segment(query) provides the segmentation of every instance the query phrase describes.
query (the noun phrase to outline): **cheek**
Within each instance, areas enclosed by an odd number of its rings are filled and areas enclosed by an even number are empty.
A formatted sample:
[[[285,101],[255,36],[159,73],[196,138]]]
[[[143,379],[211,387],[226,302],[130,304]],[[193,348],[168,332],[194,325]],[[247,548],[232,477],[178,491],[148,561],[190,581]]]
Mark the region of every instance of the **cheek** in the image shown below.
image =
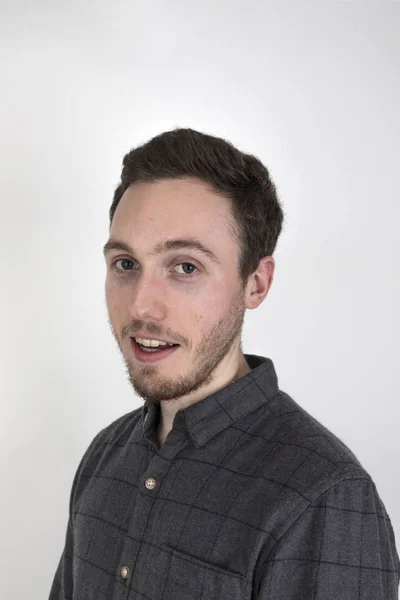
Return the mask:
[[[211,320],[215,320],[218,315],[225,314],[229,310],[232,303],[232,290],[226,286],[225,282],[215,283],[209,289],[207,295],[203,298],[202,305],[204,306],[204,310],[210,318]]]
[[[128,293],[128,288],[126,279],[125,282],[122,277],[119,278],[110,273],[106,276],[105,283],[105,287],[106,295],[110,297],[122,297],[124,293]]]
[[[106,281],[105,290],[105,298],[108,309],[110,313],[114,314],[120,310],[124,303],[128,301],[128,296],[124,292],[119,285],[112,284]]]
[[[225,316],[227,311],[229,311],[231,304],[227,302],[225,294],[221,294],[221,290],[210,289],[209,293],[200,298],[198,297],[190,303],[183,306],[182,304],[182,315],[185,311],[186,319],[193,323],[201,335],[202,335],[220,321],[222,316]]]

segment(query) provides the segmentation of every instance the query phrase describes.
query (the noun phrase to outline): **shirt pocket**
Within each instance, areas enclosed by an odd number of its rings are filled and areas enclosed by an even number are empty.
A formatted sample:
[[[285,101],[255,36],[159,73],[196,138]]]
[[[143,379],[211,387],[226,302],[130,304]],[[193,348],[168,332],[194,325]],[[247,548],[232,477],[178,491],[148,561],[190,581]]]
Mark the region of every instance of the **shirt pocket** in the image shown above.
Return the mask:
[[[247,580],[243,575],[235,573],[182,552],[174,548],[163,544],[164,548],[171,554],[171,558],[165,591],[164,600],[246,600],[248,588]]]

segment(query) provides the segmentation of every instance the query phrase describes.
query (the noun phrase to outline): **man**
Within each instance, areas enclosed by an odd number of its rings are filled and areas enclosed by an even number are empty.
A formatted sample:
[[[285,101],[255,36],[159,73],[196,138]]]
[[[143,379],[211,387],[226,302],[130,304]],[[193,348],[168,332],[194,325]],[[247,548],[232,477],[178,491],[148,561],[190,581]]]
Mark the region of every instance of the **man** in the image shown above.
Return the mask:
[[[187,129],[178,129],[159,135],[126,155],[110,212],[110,238],[104,247],[107,270],[105,292],[111,330],[124,360],[132,388],[144,401],[142,406],[116,420],[96,435],[80,462],[72,486],[65,544],[50,593],[50,600],[393,600],[398,598],[399,562],[392,525],[372,480],[349,449],[280,389],[272,359],[242,352],[241,333],[246,309],[255,309],[263,302],[272,284],[275,265],[272,255],[282,228],[283,211],[267,169],[256,157],[242,153],[224,140]]]

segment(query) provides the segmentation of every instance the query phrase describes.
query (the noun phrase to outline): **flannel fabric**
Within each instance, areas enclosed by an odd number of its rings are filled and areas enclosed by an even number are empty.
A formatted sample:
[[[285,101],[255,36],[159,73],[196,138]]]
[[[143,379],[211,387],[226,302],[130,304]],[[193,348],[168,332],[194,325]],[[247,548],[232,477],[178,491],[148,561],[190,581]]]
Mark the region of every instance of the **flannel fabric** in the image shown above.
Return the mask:
[[[160,448],[156,432],[160,407],[146,400],[142,406],[114,421],[95,436],[79,464],[72,486],[65,543],[52,583],[49,600],[398,600],[400,563],[390,520],[372,479],[347,447],[279,388],[272,359],[245,353],[251,371],[223,389],[176,413],[172,429]]]

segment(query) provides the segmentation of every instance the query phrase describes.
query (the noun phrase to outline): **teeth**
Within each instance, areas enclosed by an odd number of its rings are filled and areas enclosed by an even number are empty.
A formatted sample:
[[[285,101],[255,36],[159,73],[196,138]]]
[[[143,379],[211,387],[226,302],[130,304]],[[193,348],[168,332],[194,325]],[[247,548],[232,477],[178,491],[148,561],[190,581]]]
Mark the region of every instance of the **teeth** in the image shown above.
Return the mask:
[[[168,343],[157,340],[149,340],[142,338],[135,338],[136,342],[141,344],[144,346],[149,347],[153,347],[173,345]]]

